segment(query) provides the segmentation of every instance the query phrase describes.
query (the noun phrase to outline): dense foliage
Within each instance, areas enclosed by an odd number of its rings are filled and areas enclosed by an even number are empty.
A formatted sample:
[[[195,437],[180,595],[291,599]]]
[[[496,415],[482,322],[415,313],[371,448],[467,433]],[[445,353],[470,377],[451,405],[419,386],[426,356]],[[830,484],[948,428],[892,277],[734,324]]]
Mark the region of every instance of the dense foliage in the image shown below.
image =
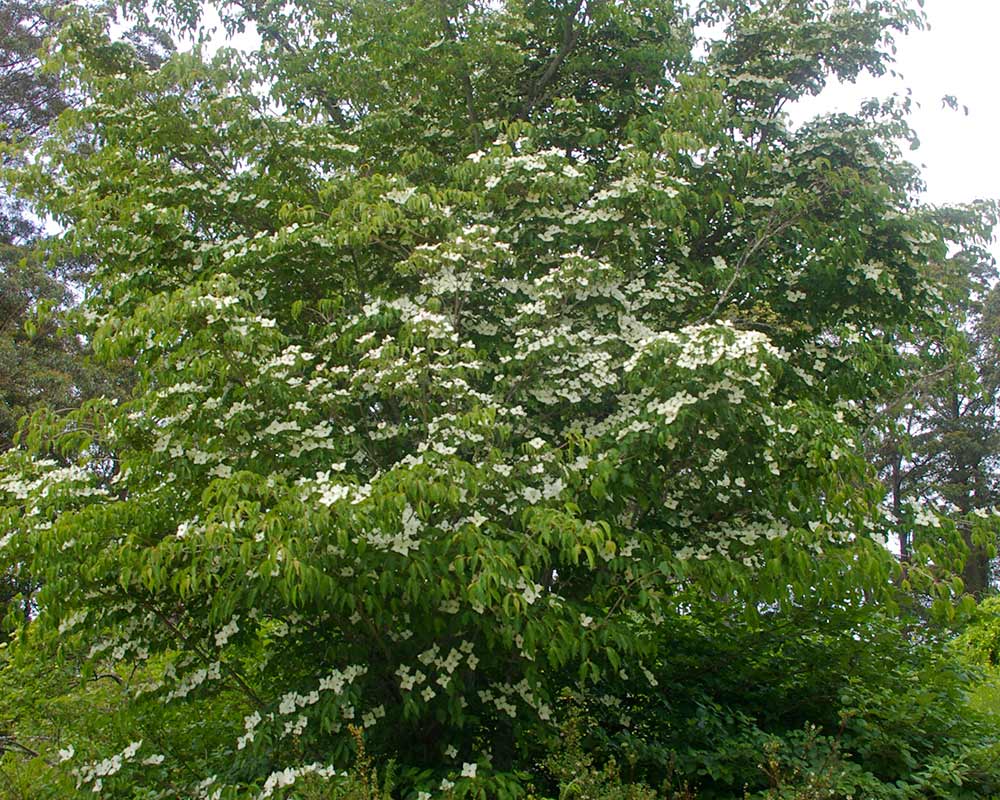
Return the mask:
[[[889,622],[896,564],[883,541],[902,525],[929,543],[909,561],[906,581],[953,615],[967,543],[951,519],[918,501],[890,511],[863,448],[872,424],[906,392],[912,349],[930,340],[948,347],[995,212],[990,205],[934,210],[914,200],[920,179],[898,150],[909,130],[892,101],[791,129],[782,107],[827,82],[886,70],[893,37],[923,19],[907,2],[704,1],[697,13],[670,2],[355,2],[223,5],[231,30],[253,25],[263,40],[256,54],[190,52],[152,61],[108,33],[107,19],[77,8],[52,56],[78,104],[12,177],[20,194],[64,226],[64,252],[94,261],[82,332],[107,363],[129,362],[136,383],[124,398],[91,400],[72,413],[38,412],[0,464],[0,559],[41,579],[36,614],[6,672],[23,708],[38,706],[57,719],[77,703],[107,712],[36,735],[51,742],[35,783],[107,797],[268,797],[297,792],[375,791],[364,761],[350,781],[341,775],[359,749],[394,768],[399,793],[511,797],[563,783],[567,794],[645,797],[641,783],[709,797],[980,797],[996,790],[995,743],[962,704],[966,677],[944,659],[934,635]],[[56,648],[67,676],[58,690],[37,659]],[[198,6],[163,4],[168,24],[195,25]],[[593,761],[613,757],[633,780]]]

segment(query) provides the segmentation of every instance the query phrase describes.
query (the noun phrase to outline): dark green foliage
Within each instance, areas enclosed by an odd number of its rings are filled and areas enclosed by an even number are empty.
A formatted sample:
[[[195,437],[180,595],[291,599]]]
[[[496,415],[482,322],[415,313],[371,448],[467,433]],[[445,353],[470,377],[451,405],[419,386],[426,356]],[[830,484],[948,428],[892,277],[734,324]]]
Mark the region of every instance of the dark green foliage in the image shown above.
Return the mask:
[[[44,405],[59,409],[75,408],[87,397],[104,388],[97,373],[86,363],[86,346],[68,326],[65,317],[50,312],[64,309],[74,301],[65,274],[46,268],[32,248],[38,244],[37,238],[17,239],[11,237],[0,243],[0,450],[10,448],[21,417]]]
[[[657,633],[661,661],[656,671],[660,691],[621,707],[601,707],[599,691],[588,702],[603,717],[604,752],[636,765],[634,774],[655,786],[665,779],[675,787],[689,786],[699,798],[725,800],[739,796],[815,798],[985,798],[1000,792],[1000,732],[969,701],[969,692],[981,682],[981,674],[951,654],[933,631],[906,626],[867,607],[827,609],[806,605],[784,612],[766,613],[755,621],[721,610],[693,614]]]
[[[56,20],[64,0],[37,2],[30,0],[1,0],[0,5],[0,140],[5,142],[20,136],[34,137],[42,134],[52,121],[67,105],[65,96],[60,88],[57,75],[40,73],[38,56],[47,38],[54,33]]]

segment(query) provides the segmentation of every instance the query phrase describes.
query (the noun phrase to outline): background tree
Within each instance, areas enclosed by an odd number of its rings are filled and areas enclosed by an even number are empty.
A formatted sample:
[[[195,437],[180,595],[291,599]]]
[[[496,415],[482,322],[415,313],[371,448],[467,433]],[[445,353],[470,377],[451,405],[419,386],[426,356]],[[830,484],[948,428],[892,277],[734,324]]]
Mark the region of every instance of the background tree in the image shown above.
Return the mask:
[[[113,392],[115,380],[107,369],[98,370],[87,360],[88,345],[65,315],[83,296],[92,263],[67,252],[54,261],[46,251],[46,238],[42,222],[25,202],[6,191],[0,196],[0,451],[10,447],[20,418],[45,404],[61,410],[76,407],[86,398]],[[0,142],[4,143],[3,164],[8,169],[22,162],[50,133],[57,116],[70,107],[73,98],[61,87],[57,73],[44,71],[40,60],[47,40],[53,38],[68,7],[64,2],[22,2],[18,0],[1,0],[0,5]],[[140,61],[150,67],[160,64],[173,47],[167,33],[147,25],[126,27],[126,37]]]
[[[21,418],[43,407],[65,410],[77,407],[89,397],[119,395],[128,381],[127,372],[111,365],[97,367],[89,357],[89,343],[70,317],[85,292],[93,261],[68,252],[53,260],[48,250],[43,223],[23,200],[3,191],[0,195],[0,452],[11,447]],[[57,73],[43,71],[41,59],[46,43],[55,36],[68,5],[60,1],[40,3],[0,0],[0,141],[4,146],[2,160],[8,170],[20,163],[48,136],[58,116],[72,105],[72,97],[61,87]],[[159,64],[174,47],[167,33],[145,24],[126,28],[125,37],[141,61],[150,67]],[[16,597],[25,614],[29,613],[31,598],[38,584],[19,567],[6,573],[0,583],[0,610]]]
[[[94,386],[93,372],[84,365],[84,345],[57,317],[41,318],[46,310],[72,305],[72,284],[79,271],[69,268],[51,269],[39,247],[41,231],[38,222],[21,202],[4,192],[0,197],[0,453],[12,445],[19,418],[47,402],[64,409],[78,405],[82,396]],[[6,146],[3,157],[6,166],[20,157],[9,147],[15,143],[26,149],[39,140],[67,103],[56,76],[41,73],[39,55],[45,39],[54,33],[57,5],[5,1],[0,4],[0,140]],[[12,567],[4,571],[0,584],[0,610],[4,610],[16,596],[26,614],[37,582],[25,573]]]
[[[995,273],[975,274],[979,265],[992,265],[990,256],[979,248],[973,253],[958,254],[954,261],[967,266],[961,272],[976,285],[954,312],[959,331],[949,342],[930,341],[920,342],[902,379],[900,397],[888,407],[887,425],[872,441],[873,456],[886,482],[893,514],[897,519],[900,560],[908,564],[916,547],[932,547],[936,537],[914,539],[912,525],[914,514],[937,512],[945,522],[956,525],[961,534],[962,576],[966,591],[980,599],[992,590],[991,563],[996,553],[997,532],[993,510],[998,505],[1000,437],[997,415],[998,387],[995,362],[997,335]]]
[[[5,0],[0,7],[0,50],[3,54],[3,60],[0,64],[0,116],[6,141],[15,136],[36,136],[42,134],[66,106],[66,99],[59,85],[57,76],[41,74],[39,67],[39,54],[46,40],[54,33],[57,15],[62,4],[58,2],[42,3]]]
[[[0,347],[0,449],[9,448],[18,418],[48,395],[63,408],[75,404],[71,398],[83,353],[74,336],[61,337],[52,325],[32,336],[24,332],[25,323],[41,304],[64,305],[68,299],[68,286],[31,256],[31,248],[41,232],[22,204],[5,193],[0,201]],[[0,7],[0,134],[7,145],[19,140],[37,141],[67,104],[55,75],[42,75],[38,56],[46,38],[53,34],[56,7],[24,2],[4,2]],[[8,147],[6,160],[13,158]]]

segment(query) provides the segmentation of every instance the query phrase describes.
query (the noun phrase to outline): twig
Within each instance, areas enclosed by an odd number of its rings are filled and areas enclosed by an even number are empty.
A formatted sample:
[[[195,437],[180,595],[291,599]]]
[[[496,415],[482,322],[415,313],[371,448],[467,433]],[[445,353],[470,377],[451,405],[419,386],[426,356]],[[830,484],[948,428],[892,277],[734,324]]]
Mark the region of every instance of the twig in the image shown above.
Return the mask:
[[[260,15],[250,8],[248,3],[236,3],[257,27],[261,34],[272,38],[283,51],[298,58],[302,57],[302,51],[292,43],[276,25],[265,22]],[[332,99],[326,95],[314,92],[312,97],[319,102],[338,126],[346,129],[350,124],[342,108]]]
[[[15,748],[20,752],[21,752],[32,757],[38,757],[40,753],[18,742],[12,738],[4,736],[0,738],[0,753]]]
[[[800,215],[794,215],[777,224],[772,229],[771,224],[774,218],[773,214],[764,229],[758,235],[748,248],[742,253],[734,269],[730,279],[710,312],[698,321],[699,324],[712,320],[725,303],[751,257],[766,243],[787,229],[798,219]]]
[[[957,364],[951,363],[920,376],[912,383],[886,407],[873,415],[871,420],[864,430],[864,436],[866,437],[878,421],[886,418],[898,411],[903,405],[917,395],[919,390],[941,377],[957,369]]]

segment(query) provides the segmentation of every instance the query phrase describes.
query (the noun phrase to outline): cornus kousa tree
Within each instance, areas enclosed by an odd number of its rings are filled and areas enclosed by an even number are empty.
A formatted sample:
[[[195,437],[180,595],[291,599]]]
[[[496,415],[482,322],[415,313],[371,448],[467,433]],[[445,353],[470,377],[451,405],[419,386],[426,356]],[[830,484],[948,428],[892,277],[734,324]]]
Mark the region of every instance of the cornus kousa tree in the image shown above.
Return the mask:
[[[81,101],[16,181],[19,192],[64,226],[64,246],[98,262],[80,329],[103,359],[130,363],[137,383],[127,400],[90,402],[70,415],[36,414],[5,461],[0,486],[3,558],[42,580],[33,628],[81,645],[93,668],[120,676],[136,719],[168,719],[176,735],[131,733],[112,751],[68,738],[62,765],[85,791],[133,797],[140,787],[178,797],[276,797],[305,781],[338,782],[359,737],[370,754],[397,760],[403,793],[515,795],[557,723],[561,691],[591,691],[614,710],[641,692],[670,692],[654,643],[696,604],[725,603],[753,613],[808,597],[844,604],[878,597],[891,576],[878,480],[863,461],[861,439],[874,411],[899,392],[898,355],[915,336],[946,336],[949,283],[934,281],[987,236],[989,208],[934,210],[913,200],[920,180],[897,150],[909,131],[892,101],[792,128],[783,109],[831,80],[886,71],[894,36],[923,21],[916,10],[897,0],[707,0],[694,12],[683,3],[588,0],[468,3],[446,0],[260,3],[223,3],[228,29],[258,31],[259,50],[176,54],[154,70],[81,10],[53,49],[53,62]],[[159,10],[180,30],[198,25],[197,7],[164,3]]]

